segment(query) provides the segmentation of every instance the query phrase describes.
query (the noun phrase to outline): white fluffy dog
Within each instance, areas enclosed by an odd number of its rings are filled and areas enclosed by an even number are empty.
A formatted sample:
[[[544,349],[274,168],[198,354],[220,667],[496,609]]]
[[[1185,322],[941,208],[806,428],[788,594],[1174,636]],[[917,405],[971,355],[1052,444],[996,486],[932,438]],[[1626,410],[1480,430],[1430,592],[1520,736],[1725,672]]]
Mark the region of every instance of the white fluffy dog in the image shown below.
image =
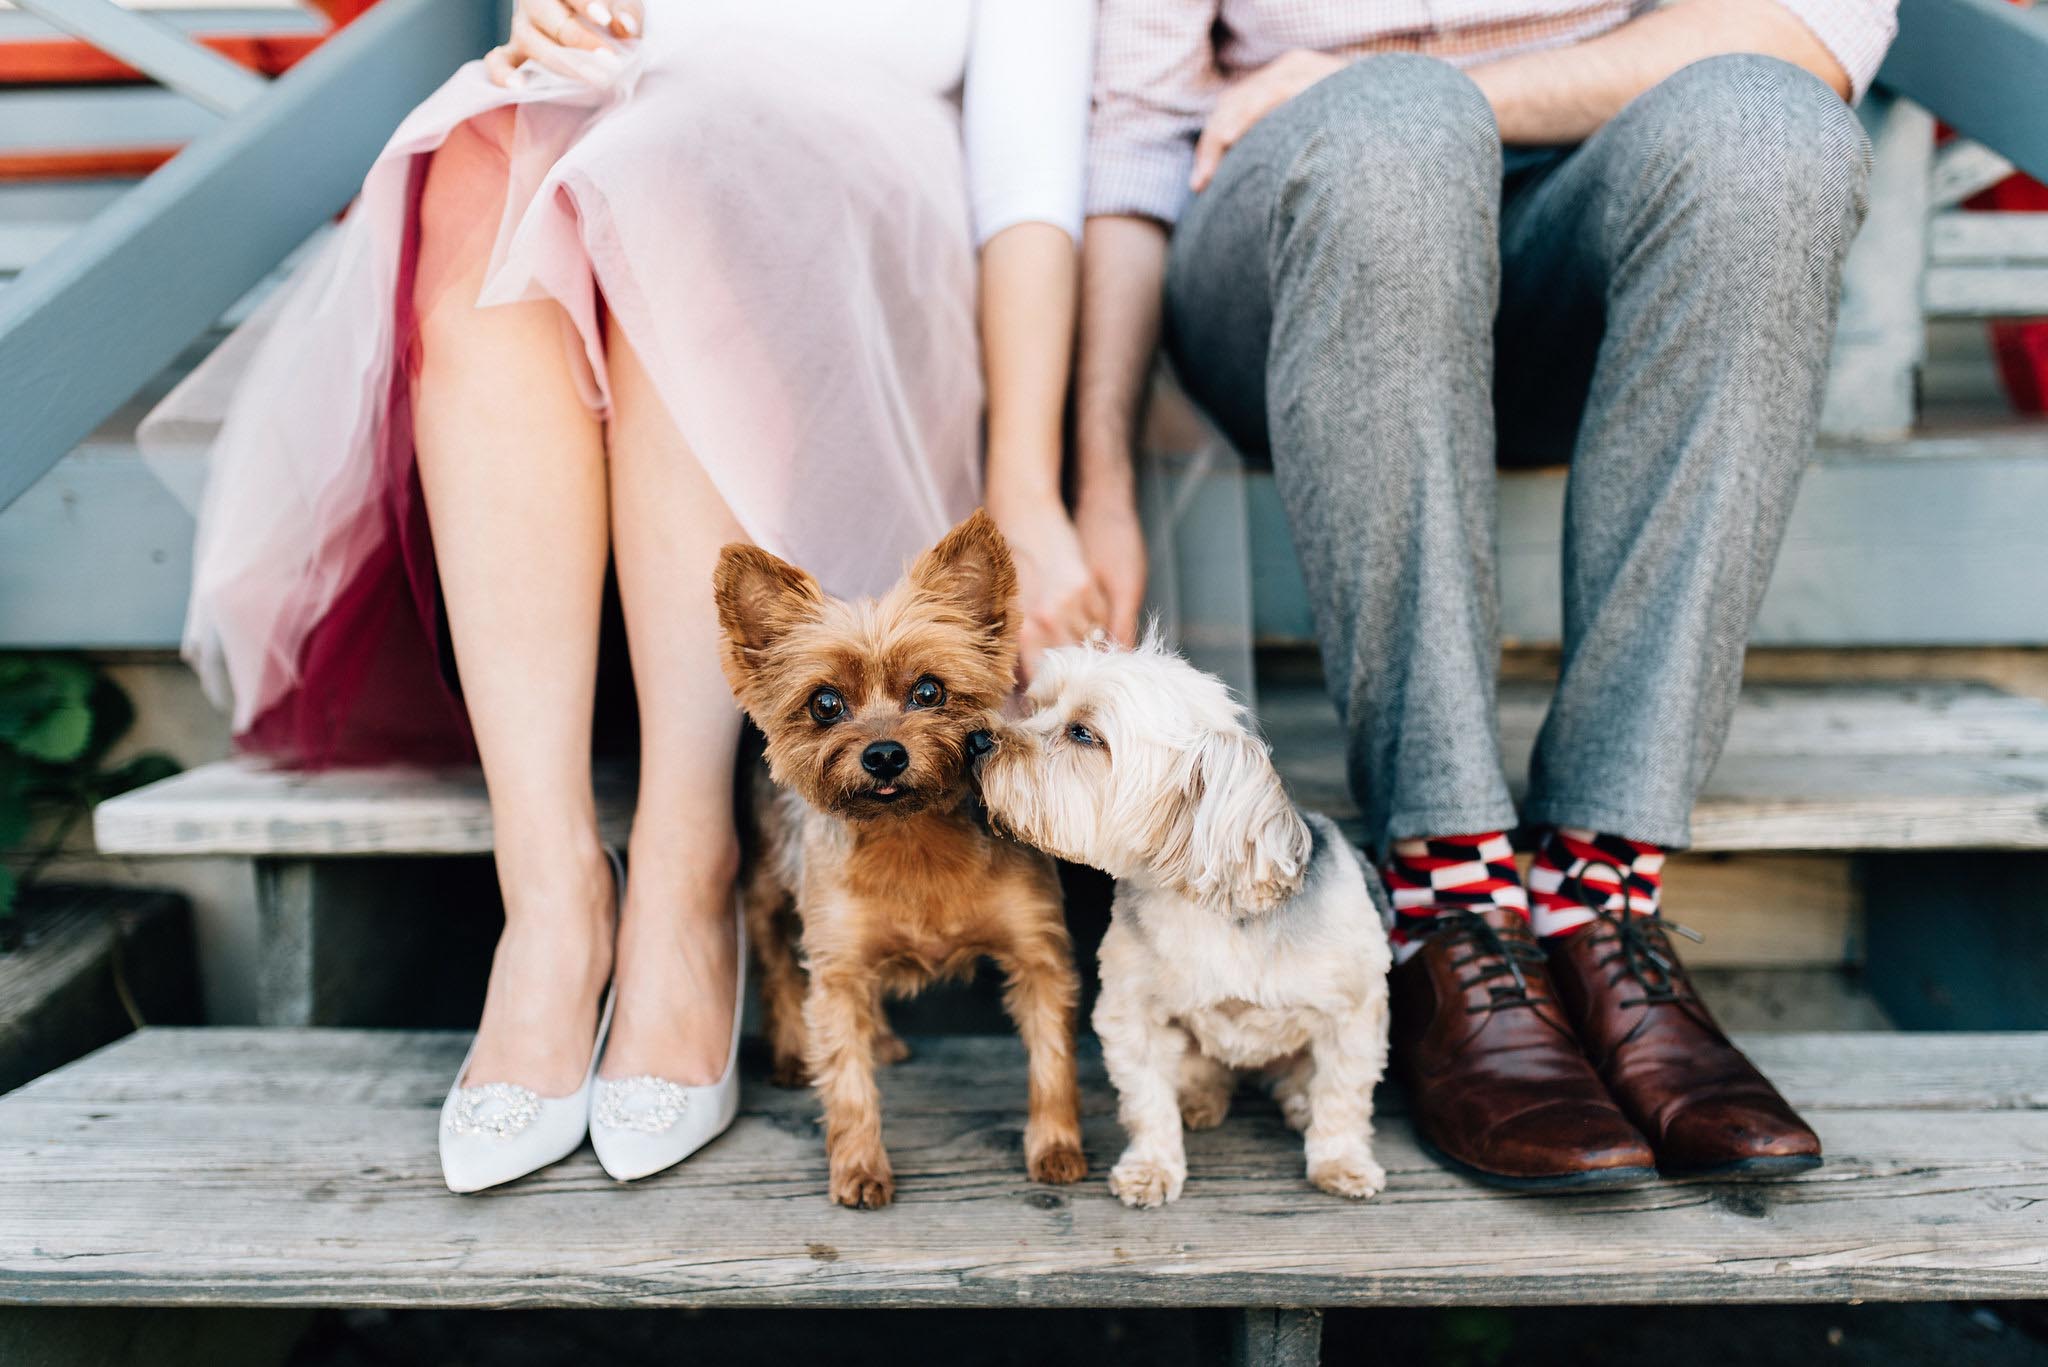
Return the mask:
[[[1182,1127],[1207,1128],[1223,1121],[1241,1070],[1258,1070],[1269,1082],[1290,1126],[1305,1131],[1307,1176],[1319,1188],[1354,1198],[1372,1197],[1386,1181],[1371,1151],[1373,1092],[1386,1060],[1388,943],[1359,858],[1331,821],[1295,808],[1242,708],[1221,682],[1150,639],[1137,650],[1076,647],[1047,652],[1029,691],[1030,715],[1000,731],[979,769],[983,799],[996,826],[1063,858],[1097,867],[1118,879],[1113,918],[1100,952],[1101,994],[1093,1016],[1130,1142],[1110,1175],[1111,1188],[1127,1205],[1152,1207],[1177,1199],[1187,1176]]]

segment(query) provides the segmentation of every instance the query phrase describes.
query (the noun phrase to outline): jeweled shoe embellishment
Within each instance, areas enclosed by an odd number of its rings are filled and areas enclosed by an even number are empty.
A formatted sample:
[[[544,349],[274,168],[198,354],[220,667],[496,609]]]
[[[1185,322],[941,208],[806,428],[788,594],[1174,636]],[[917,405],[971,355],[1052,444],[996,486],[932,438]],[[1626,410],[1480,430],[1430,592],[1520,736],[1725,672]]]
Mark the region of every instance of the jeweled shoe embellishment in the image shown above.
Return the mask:
[[[599,1079],[595,1119],[599,1125],[657,1135],[668,1130],[683,1116],[689,1101],[688,1089],[667,1079],[654,1076],[640,1076],[622,1079]]]
[[[539,1116],[542,1104],[537,1094],[519,1085],[500,1082],[459,1089],[445,1126],[456,1135],[481,1135],[501,1139],[512,1138],[527,1129]]]

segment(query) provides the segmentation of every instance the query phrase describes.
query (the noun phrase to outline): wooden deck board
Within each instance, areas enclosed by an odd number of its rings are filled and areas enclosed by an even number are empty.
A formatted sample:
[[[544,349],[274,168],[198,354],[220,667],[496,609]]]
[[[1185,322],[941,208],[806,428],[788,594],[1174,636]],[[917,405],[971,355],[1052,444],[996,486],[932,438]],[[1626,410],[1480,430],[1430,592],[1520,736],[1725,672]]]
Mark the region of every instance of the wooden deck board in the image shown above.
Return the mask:
[[[1093,1051],[1086,1061],[1085,1134],[1094,1174],[1077,1188],[1036,1187],[1021,1174],[1022,1058],[1009,1038],[929,1040],[885,1081],[889,1142],[899,1170],[899,1204],[878,1214],[829,1207],[811,1097],[750,1085],[736,1129],[679,1169],[628,1189],[608,1182],[587,1153],[493,1195],[457,1199],[441,1188],[432,1145],[435,1107],[464,1046],[460,1037],[383,1032],[148,1031],[0,1101],[0,1302],[250,1305],[1262,1305],[1762,1301],[2048,1296],[2048,1036],[1758,1036],[1747,1043],[1824,1136],[1830,1163],[1802,1180],[1764,1188],[1686,1182],[1576,1198],[1512,1196],[1476,1187],[1423,1157],[1398,1114],[1386,1118],[1378,1145],[1391,1185],[1377,1201],[1357,1206],[1316,1193],[1301,1180],[1299,1145],[1264,1101],[1249,1098],[1221,1129],[1190,1137],[1191,1178],[1183,1202],[1163,1212],[1125,1211],[1101,1180],[1121,1141]]]
[[[1695,813],[1698,850],[1864,850],[1954,848],[2048,848],[2048,706],[1977,684],[1767,685],[1746,688],[1723,758]],[[103,852],[136,855],[201,854],[308,855],[484,853],[491,847],[490,812],[474,771],[363,770],[312,774],[280,772],[239,760],[205,767],[100,805],[95,830]],[[1317,687],[1299,682],[1261,692],[1261,720],[1298,799],[1344,820],[1356,815],[1344,785],[1342,738],[1331,706]],[[1547,696],[1542,688],[1514,684],[1503,689],[1502,736],[1512,781],[1519,791]],[[630,824],[630,780],[623,770],[606,770],[599,778],[600,810],[608,837],[621,840]]]

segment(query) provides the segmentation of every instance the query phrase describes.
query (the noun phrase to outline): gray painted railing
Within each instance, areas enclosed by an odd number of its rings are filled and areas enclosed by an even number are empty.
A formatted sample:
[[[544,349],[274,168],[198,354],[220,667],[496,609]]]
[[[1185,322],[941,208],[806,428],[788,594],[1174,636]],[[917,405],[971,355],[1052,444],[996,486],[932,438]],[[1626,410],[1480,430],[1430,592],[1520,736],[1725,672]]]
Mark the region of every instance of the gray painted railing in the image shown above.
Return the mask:
[[[454,67],[492,43],[500,22],[498,0],[385,0],[279,80],[262,87],[168,29],[100,0],[26,0],[30,10],[95,42],[229,118],[0,291],[0,509],[8,505],[209,326],[322,221],[344,207],[391,128]],[[2041,92],[2048,87],[2048,9],[2022,10],[2001,0],[1901,0],[1901,35],[1879,79],[2038,177],[2048,179],[2048,120],[2041,117]]]
[[[1989,147],[2035,178],[2048,183],[2048,7],[2021,8],[2005,0],[1900,0],[1900,32],[1877,80],[1920,105],[1970,138]]]
[[[90,36],[160,72],[167,62],[187,80],[236,105],[234,113],[0,290],[0,507],[7,506],[206,329],[315,229],[345,206],[393,128],[461,62],[481,53],[496,39],[496,0],[384,0],[281,77],[238,101],[238,84],[201,61],[179,66],[155,45],[178,36],[107,19],[97,0],[35,0],[38,11],[66,28],[105,25]]]

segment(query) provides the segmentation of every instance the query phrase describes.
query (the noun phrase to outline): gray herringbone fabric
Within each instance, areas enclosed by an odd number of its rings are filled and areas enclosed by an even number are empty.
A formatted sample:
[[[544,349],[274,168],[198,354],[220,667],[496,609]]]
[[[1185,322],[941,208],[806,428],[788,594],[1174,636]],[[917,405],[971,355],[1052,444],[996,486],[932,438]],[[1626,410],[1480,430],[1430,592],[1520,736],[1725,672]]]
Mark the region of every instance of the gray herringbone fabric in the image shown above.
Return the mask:
[[[1256,124],[1175,232],[1167,285],[1168,346],[1189,389],[1245,450],[1270,453],[1312,600],[1328,682],[1348,732],[1348,772],[1372,841],[1495,830],[1516,824],[1496,739],[1495,414],[1505,461],[1570,457],[1563,565],[1564,671],[1535,755],[1523,821],[1591,828],[1672,847],[1688,844],[1690,808],[1723,743],[1739,685],[1743,652],[1814,437],[1843,258],[1864,213],[1869,147],[1854,113],[1809,73],[1765,57],[1724,57],[1693,64],[1646,93],[1576,149],[1502,151],[1488,103],[1461,72],[1425,57],[1366,57]]]

